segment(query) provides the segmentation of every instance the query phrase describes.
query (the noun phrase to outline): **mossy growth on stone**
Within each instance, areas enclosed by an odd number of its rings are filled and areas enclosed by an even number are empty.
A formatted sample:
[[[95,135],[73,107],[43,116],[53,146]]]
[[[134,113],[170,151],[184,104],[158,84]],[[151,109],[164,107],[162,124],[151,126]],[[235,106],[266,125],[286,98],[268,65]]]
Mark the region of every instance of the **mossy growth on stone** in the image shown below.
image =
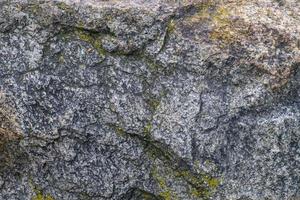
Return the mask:
[[[166,163],[171,164],[173,162],[175,162],[176,158],[174,158],[174,157],[168,150],[164,149],[163,148],[158,146],[158,144],[155,144],[155,142],[149,139],[147,140],[142,141],[143,143],[143,145],[149,157],[153,159],[157,159],[164,160]]]
[[[125,132],[123,128],[119,127],[116,127],[116,132],[120,135],[124,135]]]
[[[212,13],[216,6],[216,2],[215,4],[214,2],[210,0],[208,1],[199,3],[199,4],[195,6],[197,8],[197,12],[195,14],[188,17],[187,17],[185,21],[190,24],[197,23],[198,23],[204,20],[208,20],[212,18],[211,17]]]
[[[151,132],[152,128],[152,124],[151,123],[147,123],[144,128],[143,132],[145,135],[149,135]]]
[[[213,194],[219,185],[220,183],[219,179],[211,176],[205,173],[197,173],[193,171],[195,170],[189,168],[188,164],[183,160],[174,152],[165,145],[159,142],[154,140],[151,136],[152,126],[151,119],[144,127],[140,133],[128,133],[118,125],[114,124],[110,126],[115,130],[117,134],[123,137],[129,137],[136,140],[140,141],[144,149],[148,156],[154,163],[159,162],[163,163],[163,171],[167,171],[167,173],[163,172],[164,173],[158,172],[157,168],[154,166],[151,172],[152,177],[156,181],[158,186],[160,190],[159,195],[162,199],[168,200],[172,200],[177,198],[176,191],[173,191],[172,186],[172,181],[184,181],[187,185],[186,189],[189,195],[194,198],[204,199],[209,199]],[[154,103],[156,108],[158,103]]]
[[[59,2],[55,5],[60,9],[70,13],[71,12],[73,12],[73,8],[65,3],[63,2]]]
[[[175,20],[171,19],[167,26],[167,31],[169,34],[174,32],[176,28],[176,24]]]
[[[135,189],[130,190],[130,199],[145,200],[164,200],[164,199],[157,195],[148,191],[138,188],[133,188]],[[129,197],[125,198],[128,199],[128,198]],[[124,199],[123,197],[122,199]]]
[[[50,195],[48,194],[44,195],[41,193],[39,193],[35,195],[32,199],[33,200],[54,200],[54,198]]]
[[[187,182],[187,191],[189,195],[195,198],[205,200],[210,198],[219,186],[220,182],[218,178],[213,177],[206,173],[197,173],[190,169],[185,161],[179,158],[173,151],[162,144],[152,139],[150,133],[152,128],[152,124],[146,124],[142,133],[142,134],[127,133],[124,129],[117,125],[110,125],[115,130],[117,134],[123,137],[129,137],[139,140],[145,151],[149,157],[155,163],[158,161],[162,163],[163,171],[167,171],[167,174],[163,173],[159,173],[156,167],[154,166],[151,172],[152,177],[157,183],[159,187],[161,192],[159,194],[160,197],[166,200],[172,200],[177,198],[177,194],[173,191],[172,187],[169,183],[175,180]]]
[[[192,25],[197,24],[200,26],[208,26],[203,29],[209,30],[209,38],[211,41],[220,43],[220,47],[226,46],[240,39],[244,36],[248,35],[247,28],[246,24],[241,22],[241,19],[237,22],[232,19],[233,14],[231,10],[232,10],[232,6],[239,6],[238,2],[235,4],[231,3],[225,3],[222,1],[215,1],[210,0],[203,2],[199,3],[196,7],[198,11],[194,14],[188,17],[184,20],[184,24],[195,27]]]
[[[153,200],[158,198],[152,197],[154,196],[147,193],[143,193],[142,196],[143,200]]]
[[[55,200],[53,196],[52,198],[52,195],[48,194],[44,194],[44,193],[33,181],[32,177],[29,177],[29,185],[35,194],[31,199],[32,200]]]
[[[232,23],[229,17],[230,17],[230,15],[229,10],[225,7],[219,7],[216,11],[212,17],[214,28],[210,35],[210,38],[214,40],[218,40],[222,41],[226,43],[232,43],[235,37],[235,33],[232,27]]]
[[[193,172],[193,170],[181,165],[184,165],[177,156],[170,153],[168,149],[164,149],[164,150],[160,147],[156,145],[149,145],[147,151],[149,155],[150,153],[150,158],[157,159],[161,160],[164,164],[164,168],[166,168],[168,172],[168,176],[172,177],[172,179],[186,182],[188,185],[188,192],[190,196],[201,199],[209,199],[217,189],[220,183],[220,181],[218,178],[210,176],[209,174],[203,173],[197,173]],[[171,195],[171,196],[175,196],[169,191],[173,191],[170,189],[166,189],[167,184],[167,176],[159,176],[157,172],[154,167],[152,174],[155,179],[160,187],[160,188],[164,189],[161,195],[167,198]],[[174,197],[170,198],[174,200]]]
[[[36,14],[40,12],[41,12],[41,8],[39,4],[37,2],[36,4],[32,4],[27,7],[27,8],[31,13]]]
[[[58,62],[61,64],[65,62],[65,59],[63,55],[61,54],[58,59]]]
[[[42,192],[43,191],[36,188],[38,187],[31,186],[35,189],[33,189],[35,193],[35,195],[30,199],[33,200],[56,200],[49,194],[45,194]]]
[[[163,67],[158,64],[155,62],[149,59],[144,58],[146,59],[145,60],[147,63],[149,69],[152,74],[157,74],[162,72],[163,71]]]
[[[218,178],[210,177],[206,175],[204,177],[205,182],[207,183],[210,188],[215,189],[220,185],[220,180]]]
[[[167,200],[170,199],[178,199],[179,194],[172,185],[176,182],[180,182],[184,181],[186,184],[186,194],[192,199],[198,199],[207,200],[211,198],[216,190],[220,183],[218,178],[214,178],[207,175],[197,174],[192,173],[190,170],[183,170],[177,167],[174,167],[164,164],[159,168],[155,165],[151,171],[151,175],[156,182],[160,192],[159,193],[160,196]]]
[[[149,100],[148,98],[147,103],[151,111],[154,112],[157,110],[160,104],[160,100],[156,98],[152,98],[150,99]]]
[[[125,131],[124,128],[123,128],[120,126],[116,124],[109,124],[109,125],[116,133],[117,134],[120,136],[125,137],[123,136],[127,136]]]
[[[212,195],[215,190],[219,185],[219,182],[217,178],[210,177],[209,175],[199,174],[192,173],[191,171],[187,170],[177,170],[179,171],[175,171],[175,176],[184,180],[188,183],[190,187],[189,190],[191,195],[198,198],[205,199],[209,199]]]
[[[169,187],[167,182],[167,178],[158,173],[158,172],[157,168],[154,167],[151,172],[151,175],[155,180],[158,183],[159,189],[162,191],[158,194],[165,200],[174,200],[178,199],[177,194],[173,191],[172,191],[171,187]]]
[[[75,29],[75,34],[79,39],[88,43],[94,47],[99,54],[100,55],[105,55],[106,53],[107,52],[103,49],[101,39],[99,35],[98,34],[89,32],[84,30],[78,29],[76,31]]]

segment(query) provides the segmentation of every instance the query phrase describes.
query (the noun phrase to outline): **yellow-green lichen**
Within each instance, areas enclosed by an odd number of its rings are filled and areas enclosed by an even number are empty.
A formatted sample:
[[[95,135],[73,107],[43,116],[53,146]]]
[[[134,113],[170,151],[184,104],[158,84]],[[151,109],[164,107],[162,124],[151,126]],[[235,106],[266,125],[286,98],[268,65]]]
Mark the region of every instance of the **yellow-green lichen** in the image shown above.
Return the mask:
[[[187,191],[189,195],[196,198],[205,199],[209,199],[213,194],[219,185],[220,183],[219,179],[204,173],[196,173],[191,170],[181,167],[180,161],[178,157],[173,153],[166,149],[158,143],[152,140],[150,133],[152,129],[152,125],[149,123],[145,125],[145,126],[143,131],[144,135],[135,134],[131,135],[132,134],[127,133],[121,128],[117,125],[112,125],[112,126],[118,134],[124,137],[125,135],[139,139],[149,157],[155,161],[159,160],[163,162],[163,172],[159,172],[158,168],[154,167],[151,172],[151,175],[155,181],[156,181],[160,191],[159,194],[163,199],[167,200],[172,199],[172,200],[177,198],[177,194],[172,188],[170,184],[170,180],[172,182],[177,180],[181,183],[183,181],[187,183]]]
[[[192,197],[197,198],[202,198],[200,199],[204,198],[205,199],[209,197],[209,192],[207,191],[200,190],[194,187],[190,187],[190,193]]]
[[[226,43],[231,43],[235,38],[235,34],[236,34],[232,26],[232,23],[229,17],[230,17],[230,15],[229,10],[225,7],[219,7],[216,11],[212,17],[214,28],[213,26],[213,30],[210,35],[210,38],[214,40],[218,40],[222,41]]]
[[[147,193],[142,193],[143,200],[153,200],[153,196]]]
[[[80,29],[83,29],[85,27],[85,23],[83,21],[79,20],[78,20],[76,24],[76,27]]]
[[[59,63],[64,63],[65,61],[64,56],[62,55],[60,55],[58,59]]]
[[[193,15],[186,18],[186,23],[191,24],[200,22],[204,20],[208,20],[212,18],[211,17],[212,14],[210,10],[216,6],[214,2],[210,0],[209,1],[200,3],[196,7],[198,11]]]
[[[119,134],[124,134],[125,132],[123,128],[119,127],[117,127],[116,132]]]
[[[33,190],[35,193],[35,195],[30,199],[33,200],[56,200],[49,194],[44,194],[41,190],[37,189],[37,187],[32,184],[32,180],[30,180],[31,183],[30,184],[33,189]]]
[[[158,159],[157,158],[164,161],[167,164],[175,164],[172,162],[176,162],[174,156],[168,150],[164,149],[156,144],[155,145],[155,141],[153,141],[150,139],[146,141],[143,141],[143,144],[145,148],[146,152],[150,158],[154,159]]]
[[[41,8],[39,4],[32,4],[28,6],[28,8],[33,14],[37,14],[37,13],[41,12]]]
[[[114,124],[110,124],[110,125],[119,136],[125,136],[125,132],[126,133],[124,129],[118,125]]]
[[[32,184],[32,179],[31,181],[31,188],[32,186],[34,193],[35,191],[35,195],[30,199],[33,200],[56,200],[49,194],[44,194],[41,190],[37,189],[37,187]]]
[[[41,189],[40,190],[38,186],[34,184],[32,177],[28,177],[29,179],[29,185],[35,194],[31,199],[32,200],[55,200],[54,197],[53,197],[49,194],[44,194],[42,190]]]
[[[192,195],[193,196],[206,199],[210,197],[215,190],[219,185],[219,179],[212,177],[206,174],[195,174],[188,170],[177,170],[175,174],[176,176],[181,178],[188,182],[190,185],[190,192]]]
[[[94,38],[88,33],[82,30],[76,30],[75,33],[79,38],[81,40],[86,42],[91,43],[94,41]]]
[[[217,1],[208,0],[207,2],[203,2],[198,5],[198,12],[184,20],[184,24],[193,27],[195,23],[201,26],[208,26],[204,28],[209,30],[209,37],[211,41],[217,42],[221,43],[221,46],[227,45],[232,43],[248,35],[248,29],[247,24],[240,19],[238,20],[233,20],[234,11],[232,11],[234,6],[236,7],[240,6],[238,2],[232,3],[224,1],[215,2]]]
[[[208,185],[211,189],[216,189],[220,184],[220,180],[218,178],[210,177],[206,175],[202,178],[204,178],[204,180]]]
[[[173,33],[175,31],[176,27],[176,22],[172,19],[171,19],[167,26],[167,32],[169,33]]]
[[[160,104],[160,100],[156,99],[149,99],[148,102],[149,108],[150,106],[151,111],[156,111]]]
[[[173,184],[169,185],[170,181],[172,182],[177,181],[181,182],[183,181],[187,183],[187,189],[186,187],[187,194],[191,197],[198,199],[208,199],[212,196],[216,189],[219,185],[219,179],[211,177],[207,175],[197,174],[192,173],[190,170],[183,170],[177,167],[173,168],[170,166],[165,166],[163,172],[159,172],[157,168],[154,168],[151,172],[152,176],[157,183],[161,191],[159,195],[165,199],[176,199],[178,195],[174,189],[173,191],[172,185]]]
[[[160,193],[159,194],[160,196],[164,198],[164,200],[172,200],[172,193],[168,190]]]
[[[229,10],[226,6],[222,4],[218,4],[212,1],[207,1],[206,3],[202,3],[198,6],[198,10],[199,10],[196,14],[188,18],[187,21],[191,23],[198,23],[204,20],[207,20],[212,26],[212,30],[210,34],[210,38],[213,40],[220,40],[224,42],[229,42],[233,39],[234,35],[233,31],[231,29],[231,25],[230,14]]]
[[[194,185],[203,185],[204,182],[197,177],[191,174],[192,173],[188,170],[178,170],[180,171],[176,171],[176,174],[175,172],[176,177],[182,177],[187,180]]]
[[[102,46],[101,38],[98,38],[100,37],[96,35],[85,31],[83,30],[76,30],[75,33],[75,35],[77,35],[79,39],[88,43],[94,47],[99,54],[100,55],[104,55],[106,53]]]
[[[31,200],[54,200],[54,198],[50,195],[48,194],[44,195],[41,193],[39,193],[35,195]]]
[[[152,177],[155,179],[158,184],[159,188],[162,191],[158,194],[165,200],[174,200],[178,199],[177,194],[168,186],[167,182],[167,178],[159,174],[157,168],[153,168],[151,172]]]
[[[145,61],[148,61],[148,65],[149,69],[152,73],[156,73],[162,71],[162,67],[154,62],[147,60]]]
[[[59,9],[69,12],[73,11],[72,7],[63,2],[60,2],[56,4]]]
[[[152,124],[151,123],[147,123],[144,128],[143,133],[147,135],[151,133],[152,128]]]

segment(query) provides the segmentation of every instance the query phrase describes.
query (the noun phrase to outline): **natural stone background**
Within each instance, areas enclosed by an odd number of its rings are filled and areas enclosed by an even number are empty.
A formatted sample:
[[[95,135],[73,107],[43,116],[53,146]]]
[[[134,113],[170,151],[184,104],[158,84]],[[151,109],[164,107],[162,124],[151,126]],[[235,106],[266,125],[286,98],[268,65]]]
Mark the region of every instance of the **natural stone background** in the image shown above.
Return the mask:
[[[66,1],[34,0],[0,0],[0,200],[192,200],[196,199],[231,200],[300,200],[300,0],[198,0],[165,1],[161,0],[70,0]]]

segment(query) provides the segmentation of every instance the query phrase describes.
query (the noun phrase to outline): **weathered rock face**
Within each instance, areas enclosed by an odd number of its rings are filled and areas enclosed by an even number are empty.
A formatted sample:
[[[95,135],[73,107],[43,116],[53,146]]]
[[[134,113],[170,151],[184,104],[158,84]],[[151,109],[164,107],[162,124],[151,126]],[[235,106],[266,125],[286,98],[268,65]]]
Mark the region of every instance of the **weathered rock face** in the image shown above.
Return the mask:
[[[93,0],[46,1],[28,0],[0,0],[0,6],[0,175],[0,199],[7,200],[21,199],[45,200],[100,200],[104,199],[137,200],[145,199],[186,200],[200,199],[229,200],[290,200],[300,199],[300,2],[296,0],[176,1],[111,0],[107,1]]]

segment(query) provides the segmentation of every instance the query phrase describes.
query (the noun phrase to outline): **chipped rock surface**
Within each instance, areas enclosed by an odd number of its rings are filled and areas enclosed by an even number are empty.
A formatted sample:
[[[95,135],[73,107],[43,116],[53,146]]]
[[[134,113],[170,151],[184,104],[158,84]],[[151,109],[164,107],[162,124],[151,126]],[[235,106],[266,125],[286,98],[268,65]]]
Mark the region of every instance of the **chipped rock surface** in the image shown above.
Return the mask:
[[[300,4],[299,0],[225,0],[221,1],[205,0],[55,0],[0,0],[0,199],[7,200],[194,200],[300,200]]]

